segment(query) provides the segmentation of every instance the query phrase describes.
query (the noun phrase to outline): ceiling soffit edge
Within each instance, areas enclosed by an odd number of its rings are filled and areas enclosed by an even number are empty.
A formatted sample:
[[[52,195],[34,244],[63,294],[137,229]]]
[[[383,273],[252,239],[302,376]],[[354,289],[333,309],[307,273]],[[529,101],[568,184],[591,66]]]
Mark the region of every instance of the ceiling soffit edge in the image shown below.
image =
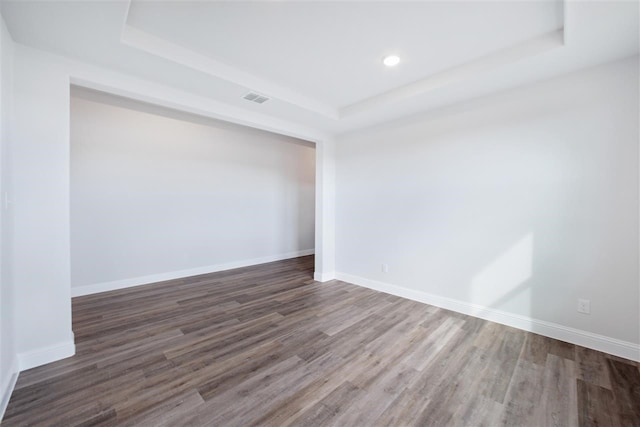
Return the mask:
[[[434,90],[540,54],[565,45],[567,40],[566,29],[568,0],[563,0],[561,10],[563,24],[560,29],[472,60],[440,72],[340,108],[335,107],[281,85],[166,40],[139,29],[128,23],[128,16],[132,0],[128,0],[121,33],[121,42],[129,47],[140,50],[237,85],[253,90],[331,119],[338,120],[362,114],[386,105],[422,95]]]

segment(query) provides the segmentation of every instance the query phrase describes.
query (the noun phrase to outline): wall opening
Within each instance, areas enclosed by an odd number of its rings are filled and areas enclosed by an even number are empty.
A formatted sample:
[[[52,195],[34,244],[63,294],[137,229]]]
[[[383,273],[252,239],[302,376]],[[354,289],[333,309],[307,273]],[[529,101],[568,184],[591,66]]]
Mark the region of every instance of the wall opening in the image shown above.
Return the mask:
[[[315,243],[315,143],[166,108],[72,85],[70,138],[71,146],[71,295],[75,296],[288,258],[313,254]]]

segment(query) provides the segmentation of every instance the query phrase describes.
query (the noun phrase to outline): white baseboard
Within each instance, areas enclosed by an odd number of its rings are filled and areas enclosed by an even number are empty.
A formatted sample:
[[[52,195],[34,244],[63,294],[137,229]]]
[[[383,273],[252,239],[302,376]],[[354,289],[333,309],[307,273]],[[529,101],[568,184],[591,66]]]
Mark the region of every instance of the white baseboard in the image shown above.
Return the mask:
[[[14,389],[19,374],[18,361],[16,357],[14,357],[11,363],[9,370],[9,374],[4,382],[1,386],[0,391],[0,422],[2,421],[12,393]]]
[[[550,322],[540,320],[446,297],[436,295],[400,286],[372,280],[350,274],[335,272],[336,279],[364,287],[420,302],[465,314],[560,340],[632,360],[640,362],[640,345],[577,329]]]
[[[258,258],[236,261],[227,263],[169,272],[119,280],[99,283],[75,287],[71,287],[71,296],[76,297],[143,285],[158,282],[223,271],[238,268],[261,264],[315,254],[314,249],[308,249],[299,251]]]
[[[72,356],[75,354],[75,347],[74,340],[72,337],[70,340],[50,346],[18,354],[18,366],[20,371],[26,370]]]
[[[333,272],[324,272],[326,273],[319,272],[315,272],[314,275],[314,280],[320,282],[325,282],[336,279],[335,278],[335,273]]]

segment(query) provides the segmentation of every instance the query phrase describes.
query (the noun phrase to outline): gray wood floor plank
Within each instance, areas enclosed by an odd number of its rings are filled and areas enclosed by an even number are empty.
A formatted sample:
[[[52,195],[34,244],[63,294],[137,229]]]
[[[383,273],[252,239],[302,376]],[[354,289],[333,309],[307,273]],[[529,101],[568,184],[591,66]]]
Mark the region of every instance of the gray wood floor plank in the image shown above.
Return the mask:
[[[312,281],[314,257],[310,256],[86,296],[73,299],[73,325],[78,353],[70,358],[20,373],[1,426],[49,425],[64,426],[96,425],[149,426],[429,426],[640,426],[640,364],[635,362],[453,312],[337,281],[322,283]]]

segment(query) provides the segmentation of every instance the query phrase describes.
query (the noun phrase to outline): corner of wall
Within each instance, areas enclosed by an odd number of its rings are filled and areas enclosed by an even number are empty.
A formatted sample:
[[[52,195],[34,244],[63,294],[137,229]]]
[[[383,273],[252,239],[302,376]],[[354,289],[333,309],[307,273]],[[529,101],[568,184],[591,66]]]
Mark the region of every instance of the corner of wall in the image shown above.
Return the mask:
[[[75,346],[74,337],[72,336],[69,340],[57,344],[21,353],[17,356],[19,371],[23,371],[56,361],[75,355]]]
[[[0,213],[0,238],[1,242],[0,261],[0,311],[2,315],[0,319],[0,379],[0,421],[3,417],[18,377],[19,369],[15,343],[15,323],[13,311],[13,285],[10,279],[9,268],[9,213],[6,202],[9,179],[7,164],[9,129],[13,100],[13,87],[12,76],[14,49],[14,42],[5,24],[4,19],[0,15],[0,130],[0,168],[2,172],[0,176],[0,197],[3,201]]]
[[[19,372],[18,360],[15,356],[12,361],[10,366],[11,366],[5,381],[1,386],[0,391],[0,423],[3,418],[11,396],[18,378]]]
[[[316,261],[314,279],[321,281],[332,280],[325,277],[334,277],[335,263],[335,142],[333,138],[328,137],[317,143],[316,150],[316,226],[315,230],[316,238]]]
[[[335,279],[336,277],[335,273],[333,272],[315,272],[314,275],[314,280],[320,282],[327,282]]]

